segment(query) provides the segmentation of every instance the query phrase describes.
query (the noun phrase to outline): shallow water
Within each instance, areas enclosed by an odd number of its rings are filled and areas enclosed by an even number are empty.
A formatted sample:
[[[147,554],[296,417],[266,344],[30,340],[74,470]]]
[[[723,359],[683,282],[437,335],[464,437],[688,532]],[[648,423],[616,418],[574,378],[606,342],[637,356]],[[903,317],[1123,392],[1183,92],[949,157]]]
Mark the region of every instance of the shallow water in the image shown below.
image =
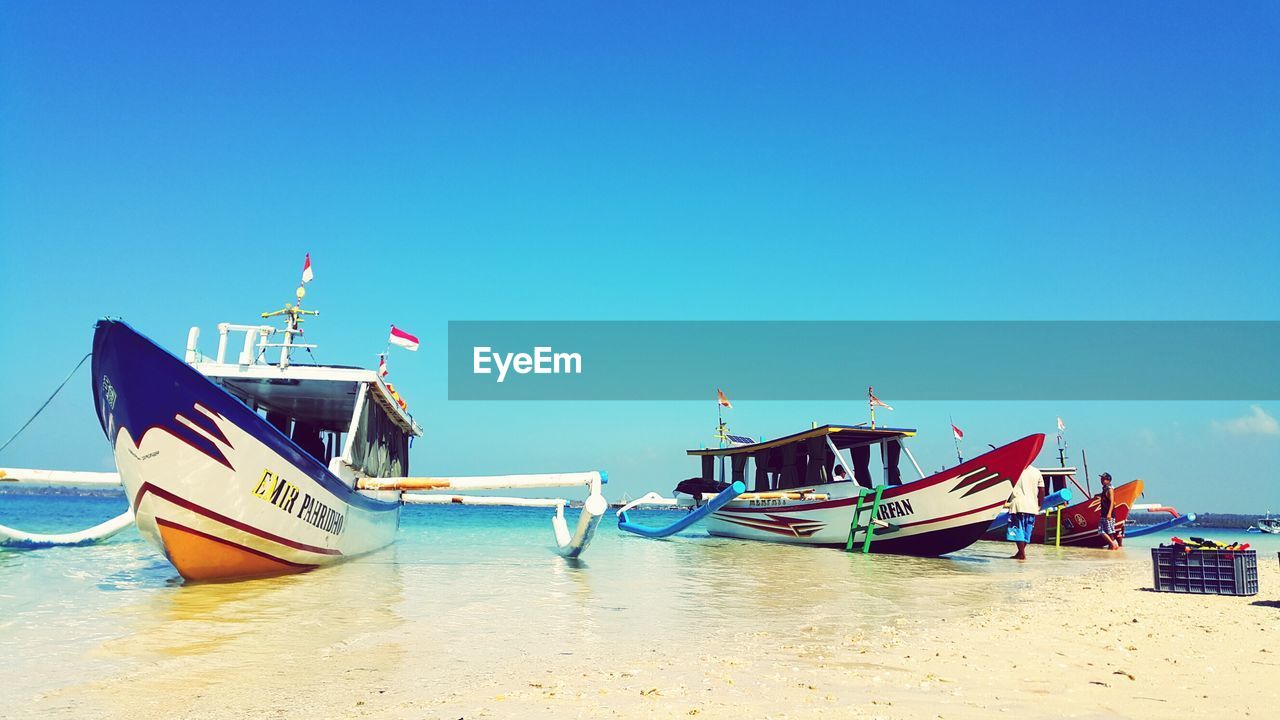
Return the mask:
[[[1145,550],[1167,536],[1135,539],[1126,553],[1033,546],[1031,563],[1009,562],[1009,545],[984,542],[944,559],[873,556],[709,537],[697,529],[663,542],[620,534],[607,516],[584,560],[567,562],[553,552],[549,510],[409,505],[396,544],[374,554],[302,575],[230,584],[184,585],[169,564],[131,529],[97,547],[0,552],[0,653],[6,660],[0,708],[45,700],[70,687],[89,687],[97,702],[110,707],[119,693],[198,687],[235,680],[249,689],[302,676],[361,672],[359,648],[377,645],[379,662],[428,665],[434,675],[463,682],[479,661],[489,667],[536,664],[550,668],[583,656],[603,661],[689,642],[704,643],[709,654],[765,627],[802,628],[806,648],[856,633],[879,633],[900,617],[944,619],[995,603],[1047,575],[1074,575],[1106,562],[1150,562]],[[38,531],[63,531],[90,526],[124,510],[124,497],[0,495],[0,523]],[[1183,533],[1250,542],[1275,563],[1280,537],[1201,529]],[[752,649],[792,661],[806,650],[780,642],[761,642]],[[656,525],[671,520],[668,512],[639,513],[633,517]]]

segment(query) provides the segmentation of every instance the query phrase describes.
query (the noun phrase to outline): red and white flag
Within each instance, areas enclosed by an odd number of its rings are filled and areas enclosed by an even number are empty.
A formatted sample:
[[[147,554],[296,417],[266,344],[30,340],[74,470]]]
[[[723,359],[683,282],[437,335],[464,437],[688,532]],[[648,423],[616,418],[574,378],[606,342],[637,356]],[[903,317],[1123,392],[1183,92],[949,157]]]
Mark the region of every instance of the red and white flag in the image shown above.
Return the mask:
[[[732,405],[726,396],[721,390],[717,389],[717,399],[718,405],[727,408],[732,409]]]
[[[314,275],[309,253],[307,253],[305,258],[301,281],[304,285],[313,279]]]
[[[879,399],[879,398],[874,395],[873,389],[870,385],[868,388],[868,396],[869,404],[873,409],[876,405],[882,407],[888,410],[893,410],[893,408]]]
[[[380,377],[385,377],[388,375],[388,371],[385,354],[379,356],[380,359],[378,371]]]
[[[955,439],[958,441],[963,439],[963,431],[953,424],[951,425]]]
[[[1064,420],[1059,416],[1057,419],[1057,428],[1060,433],[1065,430]]]
[[[409,333],[399,329],[392,325],[388,342],[392,344],[410,351],[417,351],[419,347],[419,339],[415,336]]]

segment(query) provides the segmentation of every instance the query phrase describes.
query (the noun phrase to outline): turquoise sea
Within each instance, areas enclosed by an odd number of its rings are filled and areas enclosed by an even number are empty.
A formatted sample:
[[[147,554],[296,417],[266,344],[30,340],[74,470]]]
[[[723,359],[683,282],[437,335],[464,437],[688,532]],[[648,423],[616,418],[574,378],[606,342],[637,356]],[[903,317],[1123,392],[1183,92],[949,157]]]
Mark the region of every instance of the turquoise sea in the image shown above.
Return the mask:
[[[620,534],[608,514],[583,561],[566,561],[553,552],[549,510],[442,506],[406,506],[397,543],[385,550],[309,574],[229,584],[185,585],[172,567],[131,528],[100,546],[0,552],[0,655],[6,659],[0,691],[0,716],[19,708],[60,711],[75,717],[92,708],[116,706],[125,694],[146,696],[180,687],[221,686],[280,673],[280,680],[316,679],[389,658],[359,659],[359,649],[379,638],[397,637],[395,663],[429,663],[432,676],[456,685],[503,664],[557,666],[575,658],[658,652],[674,643],[732,641],[737,628],[775,624],[871,634],[905,616],[943,619],[996,602],[1046,575],[1076,575],[1101,563],[1150,563],[1146,548],[1168,537],[1133,539],[1125,553],[1034,546],[1026,564],[1006,560],[1012,546],[985,542],[943,559],[851,555],[839,551],[710,538],[697,529],[663,542]],[[0,524],[45,532],[79,530],[124,511],[124,495],[1,494]],[[1275,563],[1280,537],[1227,531],[1179,529],[1183,533],[1250,542]],[[634,515],[655,525],[671,519],[666,511]],[[790,662],[785,644],[767,650]]]

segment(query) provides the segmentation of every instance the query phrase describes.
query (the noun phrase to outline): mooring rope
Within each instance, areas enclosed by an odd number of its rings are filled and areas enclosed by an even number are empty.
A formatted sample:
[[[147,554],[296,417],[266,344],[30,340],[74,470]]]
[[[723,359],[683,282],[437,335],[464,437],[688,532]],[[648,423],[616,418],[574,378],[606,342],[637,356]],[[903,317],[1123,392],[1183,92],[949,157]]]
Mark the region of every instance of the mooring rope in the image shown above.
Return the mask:
[[[86,360],[88,360],[93,353],[89,352],[81,359],[53,393],[27,421],[2,445],[0,445],[0,454],[43,412],[50,403],[72,378]]]

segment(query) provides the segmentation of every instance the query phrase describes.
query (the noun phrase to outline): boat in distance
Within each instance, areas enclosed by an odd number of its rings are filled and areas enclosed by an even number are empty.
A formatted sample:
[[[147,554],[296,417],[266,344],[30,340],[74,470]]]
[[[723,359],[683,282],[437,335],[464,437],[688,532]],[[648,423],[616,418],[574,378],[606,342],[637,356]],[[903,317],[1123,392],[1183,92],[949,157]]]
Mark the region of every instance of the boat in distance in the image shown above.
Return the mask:
[[[916,434],[913,429],[838,425],[825,425],[770,441],[686,451],[702,461],[700,481],[709,494],[694,493],[690,505],[717,496],[715,509],[704,508],[707,532],[713,536],[935,557],[960,550],[980,539],[1007,502],[1021,473],[1031,464],[1043,445],[1044,434],[1030,435],[926,477],[903,442]],[[921,478],[903,483],[898,463],[904,452]],[[872,448],[878,448],[884,476],[877,485],[871,473]],[[622,529],[653,537],[662,536],[629,523],[624,509],[618,512]],[[834,471],[843,468],[843,478]]]
[[[1273,518],[1269,512],[1266,517],[1258,519],[1255,524],[1248,527],[1245,531],[1251,533],[1280,534],[1280,518]]]

